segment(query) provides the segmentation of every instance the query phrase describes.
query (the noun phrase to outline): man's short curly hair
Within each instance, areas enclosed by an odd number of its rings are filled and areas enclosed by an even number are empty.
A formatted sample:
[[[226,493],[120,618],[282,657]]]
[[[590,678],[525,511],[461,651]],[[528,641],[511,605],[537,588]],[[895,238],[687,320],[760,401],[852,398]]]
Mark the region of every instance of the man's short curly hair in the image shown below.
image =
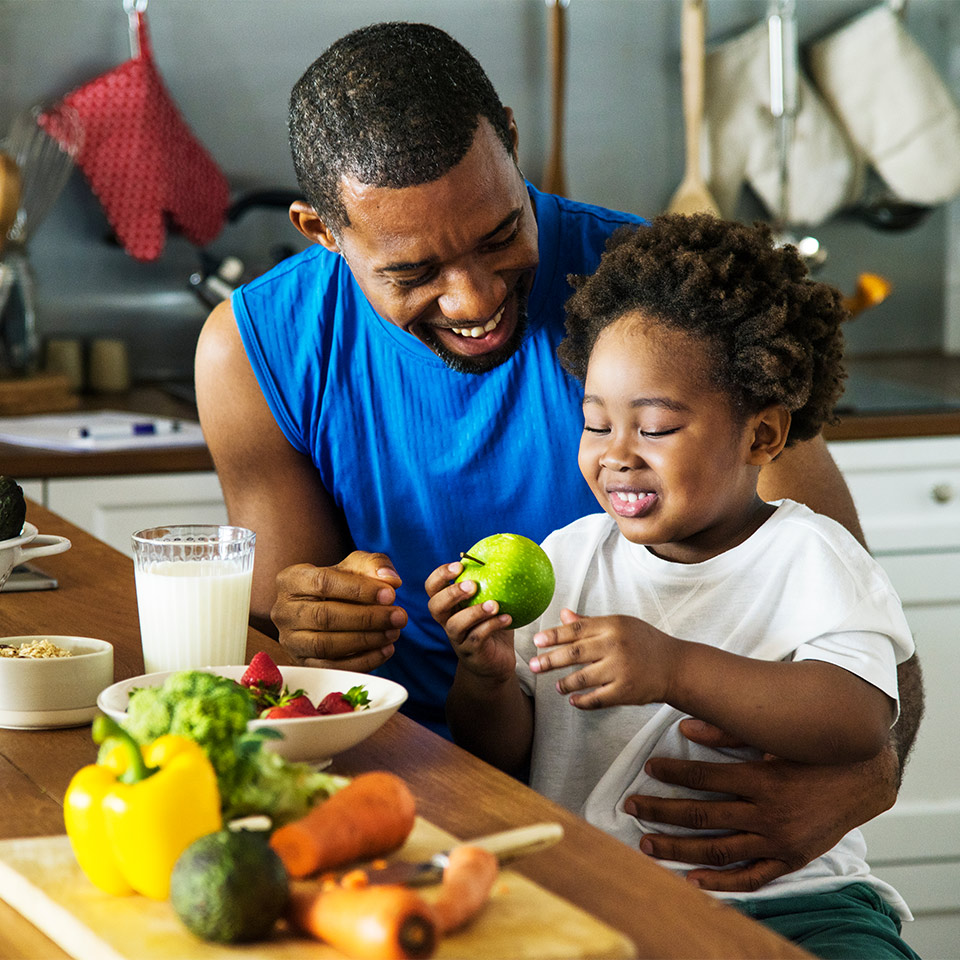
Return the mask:
[[[812,281],[795,246],[776,246],[770,226],[759,222],[752,226],[701,215],[658,215],[647,227],[623,228],[612,235],[594,275],[569,277],[576,290],[567,303],[567,335],[557,350],[564,368],[583,383],[591,352],[602,330],[628,313],[639,312],[644,318],[705,341],[711,358],[713,385],[731,398],[735,408],[747,416],[772,404],[782,404],[793,414],[787,444],[816,437],[823,424],[834,420],[833,409],[843,390],[843,339],[840,325],[848,316],[838,291],[825,283]]]
[[[305,197],[335,234],[350,224],[340,194],[340,179],[346,174],[365,184],[400,188],[431,182],[443,176],[465,156],[471,146],[481,117],[486,118],[509,153],[513,148],[507,113],[480,63],[458,42],[437,27],[424,23],[386,22],[363,27],[337,40],[311,65],[293,87],[289,104],[288,129],[296,177]]]

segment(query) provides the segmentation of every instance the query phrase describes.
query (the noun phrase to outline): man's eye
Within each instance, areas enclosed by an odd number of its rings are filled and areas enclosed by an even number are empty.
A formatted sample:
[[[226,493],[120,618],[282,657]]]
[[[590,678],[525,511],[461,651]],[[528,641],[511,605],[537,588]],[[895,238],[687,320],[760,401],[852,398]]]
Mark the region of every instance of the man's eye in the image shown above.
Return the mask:
[[[509,236],[501,240],[488,243],[483,248],[485,252],[495,252],[505,248],[512,244],[518,236],[521,229],[518,222]]]
[[[434,271],[427,271],[429,272],[413,277],[392,277],[392,285],[403,288],[412,288],[420,286],[430,281],[434,275]]]

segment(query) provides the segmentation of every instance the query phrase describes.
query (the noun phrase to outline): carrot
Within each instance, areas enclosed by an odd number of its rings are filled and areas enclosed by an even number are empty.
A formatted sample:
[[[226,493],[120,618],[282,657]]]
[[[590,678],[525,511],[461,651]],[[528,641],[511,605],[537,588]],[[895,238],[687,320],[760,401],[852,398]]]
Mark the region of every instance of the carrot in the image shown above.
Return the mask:
[[[432,956],[438,939],[432,909],[415,891],[400,885],[384,885],[350,889],[343,887],[322,889],[316,885],[301,882],[292,885],[287,917],[293,926],[329,944],[347,956],[356,960],[418,960]]]
[[[384,771],[375,771],[362,774],[297,820],[279,827],[272,835],[270,843],[292,878],[304,877],[321,870],[329,870],[352,861],[386,854],[400,847],[413,828],[415,817],[415,800],[409,788],[401,778]]]
[[[444,871],[439,895],[432,905],[438,932],[442,935],[458,930],[474,917],[488,900],[499,871],[498,861],[495,855],[481,848],[465,844],[453,848],[450,853],[448,864]]]

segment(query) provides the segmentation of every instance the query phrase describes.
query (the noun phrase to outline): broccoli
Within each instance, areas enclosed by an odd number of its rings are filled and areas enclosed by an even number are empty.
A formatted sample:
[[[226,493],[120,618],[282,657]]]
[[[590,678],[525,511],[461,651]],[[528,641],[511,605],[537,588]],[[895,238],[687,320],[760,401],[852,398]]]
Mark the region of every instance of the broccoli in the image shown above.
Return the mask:
[[[256,717],[256,701],[250,690],[232,680],[203,671],[191,670],[171,674],[161,686],[136,688],[130,692],[125,728],[139,744],[146,744],[166,734],[174,734],[194,740],[203,748],[216,771],[225,820],[257,814],[267,814],[276,825],[302,815],[312,805],[342,786],[343,779],[318,772],[307,764],[289,762],[278,754],[262,749],[264,740],[282,736],[270,728],[248,733],[247,722]],[[107,741],[100,750],[110,747]]]
[[[130,695],[126,728],[139,743],[146,743],[168,733],[193,739],[203,747],[222,783],[232,777],[239,758],[235,742],[237,738],[245,733],[248,721],[256,716],[254,702],[248,690],[232,680],[202,671],[181,671],[171,675],[160,687],[135,689]]]
[[[306,763],[292,763],[272,751],[258,750],[249,754],[245,762],[238,767],[238,776],[229,795],[229,806],[224,807],[224,819],[229,820],[267,812],[274,828],[304,815],[314,805],[329,796],[348,782],[347,778],[321,772]]]

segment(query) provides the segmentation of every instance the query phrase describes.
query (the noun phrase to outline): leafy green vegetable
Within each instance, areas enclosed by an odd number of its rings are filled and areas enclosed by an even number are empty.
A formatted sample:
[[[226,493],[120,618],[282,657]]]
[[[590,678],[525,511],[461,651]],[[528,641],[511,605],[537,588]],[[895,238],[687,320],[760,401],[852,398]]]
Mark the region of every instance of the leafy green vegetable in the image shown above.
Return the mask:
[[[224,819],[229,820],[244,816],[264,814],[270,817],[275,826],[302,815],[310,807],[343,785],[344,779],[320,773],[307,764],[290,762],[273,752],[262,750],[264,740],[283,737],[277,731],[265,728],[254,732],[247,732],[247,723],[256,716],[255,700],[249,689],[231,680],[201,670],[174,672],[161,686],[136,688],[130,692],[125,728],[139,744],[146,744],[168,733],[193,739],[204,749],[217,774]]]
[[[264,813],[269,815],[275,827],[305,815],[311,806],[328,797],[349,782],[347,778],[321,772],[305,763],[292,763],[272,751],[255,750],[240,768],[241,775],[234,783],[229,796],[229,806],[224,806],[224,818],[228,820]]]

